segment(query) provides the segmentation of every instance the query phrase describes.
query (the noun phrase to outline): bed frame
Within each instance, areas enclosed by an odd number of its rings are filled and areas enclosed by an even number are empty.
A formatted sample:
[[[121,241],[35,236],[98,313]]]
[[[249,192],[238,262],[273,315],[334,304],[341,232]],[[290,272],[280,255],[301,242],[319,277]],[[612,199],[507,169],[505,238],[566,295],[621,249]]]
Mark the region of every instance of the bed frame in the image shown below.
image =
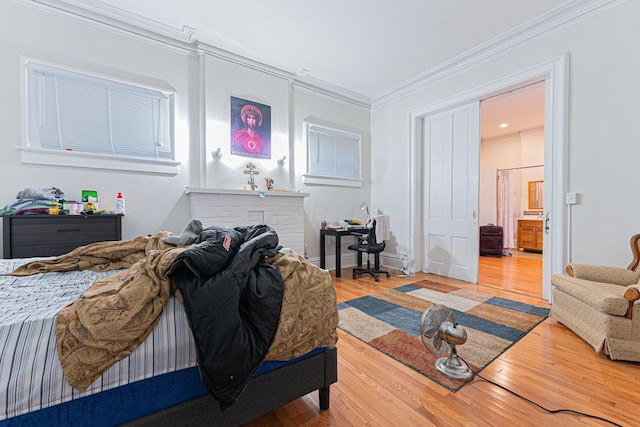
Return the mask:
[[[128,422],[122,425],[127,427],[150,426],[238,426],[276,409],[313,391],[318,390],[320,411],[328,409],[330,402],[330,385],[337,382],[337,347],[328,347],[323,351],[293,363],[287,364],[252,378],[248,385],[234,404],[222,413],[213,398],[208,394]]]

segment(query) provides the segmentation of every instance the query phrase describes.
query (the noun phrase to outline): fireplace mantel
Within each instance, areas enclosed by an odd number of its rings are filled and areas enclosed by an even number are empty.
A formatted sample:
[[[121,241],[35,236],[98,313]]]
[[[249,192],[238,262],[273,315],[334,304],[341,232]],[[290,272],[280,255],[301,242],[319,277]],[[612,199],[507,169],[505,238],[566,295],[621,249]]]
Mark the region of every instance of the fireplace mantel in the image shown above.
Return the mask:
[[[278,197],[308,197],[310,193],[287,191],[269,191],[247,190],[222,189],[204,188],[197,188],[187,187],[185,193],[188,194],[208,194],[233,195],[267,197],[277,196]]]
[[[304,198],[310,194],[299,192],[239,190],[227,189],[194,188],[188,187],[185,192],[190,198],[191,218],[200,220],[205,228],[214,224],[232,227],[257,224],[265,224],[271,226],[277,232],[280,245],[292,249],[301,256],[304,252]]]

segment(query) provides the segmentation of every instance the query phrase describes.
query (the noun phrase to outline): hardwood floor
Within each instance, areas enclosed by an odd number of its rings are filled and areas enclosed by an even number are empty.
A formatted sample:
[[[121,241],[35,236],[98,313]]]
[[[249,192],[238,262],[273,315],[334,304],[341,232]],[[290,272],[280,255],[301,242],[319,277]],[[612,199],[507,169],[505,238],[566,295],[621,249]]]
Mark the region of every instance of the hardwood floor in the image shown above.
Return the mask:
[[[530,295],[541,297],[542,293],[542,254],[536,253],[520,252],[516,250],[510,250],[511,256],[504,256],[500,258],[481,256],[479,257],[478,278],[478,282],[484,285],[497,287],[523,293]]]
[[[569,413],[549,413],[495,385],[477,377],[456,393],[451,392],[339,329],[338,356],[338,382],[331,386],[331,405],[328,411],[318,411],[317,393],[312,393],[247,424],[251,426],[551,426],[609,426],[607,422]],[[611,360],[594,352],[592,348],[565,327],[551,319],[547,319],[484,369],[481,375],[549,409],[567,409],[592,414],[624,426],[640,426],[640,412],[636,409],[640,397],[640,364]],[[486,280],[488,286],[471,284],[422,273],[409,277],[380,278],[379,283],[370,278],[351,279],[350,269],[344,269],[340,278],[334,280],[339,302],[343,301],[427,278],[510,299],[548,307],[534,286],[535,278],[529,277],[521,257],[505,260],[506,271],[500,270],[491,258],[481,257],[481,281]],[[506,289],[497,288],[496,284],[503,285]]]

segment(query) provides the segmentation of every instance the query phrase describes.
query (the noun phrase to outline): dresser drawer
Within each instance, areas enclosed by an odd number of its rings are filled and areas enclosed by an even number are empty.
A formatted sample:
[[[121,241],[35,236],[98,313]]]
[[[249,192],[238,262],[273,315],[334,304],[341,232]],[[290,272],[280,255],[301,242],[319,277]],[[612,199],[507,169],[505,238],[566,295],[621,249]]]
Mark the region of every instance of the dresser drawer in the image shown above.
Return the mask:
[[[77,247],[101,241],[121,240],[121,216],[113,215],[94,215],[62,216],[35,215],[31,216],[13,216],[3,217],[3,258],[10,258],[60,255],[70,251]]]

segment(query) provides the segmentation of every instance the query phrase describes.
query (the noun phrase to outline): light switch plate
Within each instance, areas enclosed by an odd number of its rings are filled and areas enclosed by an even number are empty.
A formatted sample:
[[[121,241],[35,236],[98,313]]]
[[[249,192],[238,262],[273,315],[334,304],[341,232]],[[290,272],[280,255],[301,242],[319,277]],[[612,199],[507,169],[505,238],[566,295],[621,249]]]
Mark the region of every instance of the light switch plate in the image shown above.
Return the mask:
[[[566,204],[571,205],[572,205],[577,203],[577,193],[566,193]]]

